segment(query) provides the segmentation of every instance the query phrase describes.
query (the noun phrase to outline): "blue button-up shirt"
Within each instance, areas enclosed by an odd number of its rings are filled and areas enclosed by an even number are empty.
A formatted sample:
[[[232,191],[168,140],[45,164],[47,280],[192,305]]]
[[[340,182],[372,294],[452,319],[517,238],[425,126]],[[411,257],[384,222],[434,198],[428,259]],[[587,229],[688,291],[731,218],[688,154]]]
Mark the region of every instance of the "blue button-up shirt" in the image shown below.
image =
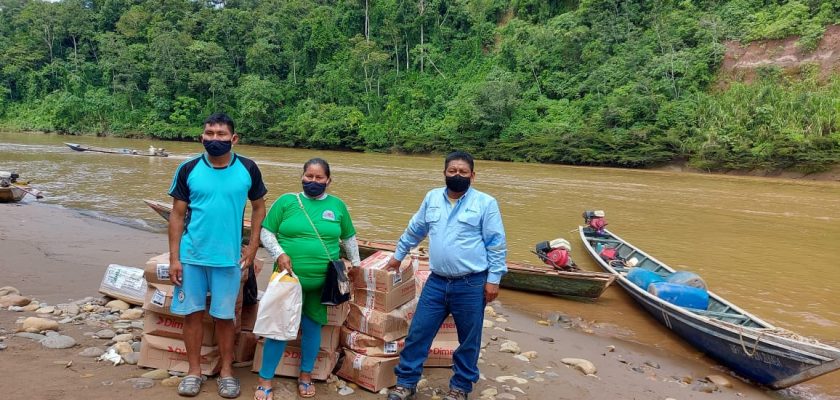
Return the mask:
[[[507,271],[506,260],[506,240],[498,203],[492,196],[471,188],[453,205],[448,198],[446,188],[437,188],[428,192],[416,214],[412,218],[397,245],[394,257],[400,261],[428,235],[429,241],[430,270],[434,273],[446,277],[456,277],[489,270],[487,282],[497,284]]]

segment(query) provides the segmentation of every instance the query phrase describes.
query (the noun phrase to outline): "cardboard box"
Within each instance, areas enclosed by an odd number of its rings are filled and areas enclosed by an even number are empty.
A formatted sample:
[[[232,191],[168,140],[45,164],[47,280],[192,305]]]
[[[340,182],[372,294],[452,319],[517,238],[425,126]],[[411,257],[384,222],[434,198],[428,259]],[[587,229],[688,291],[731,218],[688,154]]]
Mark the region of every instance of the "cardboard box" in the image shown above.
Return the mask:
[[[373,392],[377,392],[384,388],[396,385],[396,378],[394,370],[399,361],[399,357],[373,357],[359,354],[347,349],[344,350],[345,358],[337,375],[360,386]]]
[[[342,304],[337,306],[327,306],[327,325],[334,326],[340,326],[344,325],[349,313],[350,309],[350,302],[346,302]]]
[[[394,341],[407,335],[410,321],[413,316],[416,305],[418,300],[414,299],[408,303],[388,313],[383,312],[359,306],[351,303],[349,315],[345,324],[351,329],[383,340],[388,342]]]
[[[142,305],[147,289],[147,283],[143,276],[144,274],[142,269],[114,264],[110,264],[106,270],[100,285],[99,292],[113,298],[122,300],[130,304],[138,305]]]
[[[280,376],[297,378],[300,372],[301,352],[300,348],[293,347],[287,345],[279,364],[275,371],[276,375]],[[318,380],[326,380],[335,367],[338,357],[338,353],[334,351],[326,352],[321,350],[318,354],[312,373],[312,378]],[[264,340],[257,341],[252,369],[255,373],[261,369]]]
[[[374,291],[363,289],[355,289],[353,299],[354,304],[379,311],[385,312],[389,312],[406,303],[415,298],[416,292],[416,286],[413,278],[404,282],[393,288],[389,292]]]
[[[341,327],[341,345],[349,349],[358,354],[376,357],[393,357],[398,356],[400,352],[405,346],[405,338],[401,338],[394,341],[387,341],[352,330],[346,327]]]
[[[241,315],[241,330],[252,331],[257,317],[259,302],[252,305],[242,306]]]
[[[139,366],[186,373],[189,369],[186,353],[186,349],[183,341],[176,339],[144,334],[142,338],[140,355],[138,363]],[[200,361],[201,373],[207,375],[213,375],[219,372],[220,368],[220,357],[217,346],[202,346],[200,352],[201,356]]]
[[[451,367],[453,364],[453,357],[454,351],[458,348],[459,344],[457,341],[440,341],[436,339],[431,346],[428,357],[424,364],[424,367]]]
[[[245,331],[241,331],[237,336],[234,348],[234,362],[244,362],[251,361],[254,359],[257,342],[257,336],[251,332]]]
[[[170,253],[167,252],[150,258],[146,263],[144,270],[144,277],[148,283],[161,284],[171,284],[169,272],[170,259],[169,258]]]
[[[321,340],[319,348],[324,351],[333,351],[337,350],[340,342],[340,335],[341,327],[337,326],[323,325],[321,331]],[[301,348],[301,333],[299,332],[296,339],[288,342],[288,346]]]
[[[459,339],[458,338],[456,325],[453,317],[450,314],[444,321],[435,337],[435,341],[453,341],[457,343]]]
[[[353,284],[355,288],[373,291],[388,292],[396,287],[412,278],[417,262],[418,257],[414,255],[407,256],[403,261],[398,271],[391,271],[384,269],[388,261],[392,258],[393,252],[382,251],[378,251],[373,254],[362,261],[360,267],[359,273],[354,275]]]
[[[162,314],[146,310],[144,313],[144,333],[151,335],[183,340],[183,326],[185,321],[183,317]],[[202,321],[203,337],[202,345],[207,346],[212,346],[217,344],[217,338],[215,335],[215,325],[213,321],[205,319]]]

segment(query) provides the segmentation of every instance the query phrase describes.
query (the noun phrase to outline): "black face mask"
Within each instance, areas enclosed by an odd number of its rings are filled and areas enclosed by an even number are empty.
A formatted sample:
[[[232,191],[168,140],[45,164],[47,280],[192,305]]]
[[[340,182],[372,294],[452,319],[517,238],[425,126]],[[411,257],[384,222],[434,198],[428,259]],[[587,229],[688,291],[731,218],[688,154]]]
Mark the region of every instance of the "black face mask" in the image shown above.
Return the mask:
[[[449,191],[459,193],[464,192],[470,187],[471,181],[469,177],[465,177],[460,175],[456,175],[452,176],[446,176],[445,178],[446,186]]]
[[[221,156],[231,151],[232,145],[232,141],[209,140],[205,140],[202,142],[208,154],[215,157]]]
[[[321,196],[325,191],[327,187],[327,184],[321,183],[314,181],[302,181],[302,185],[304,193],[308,196],[314,198]]]

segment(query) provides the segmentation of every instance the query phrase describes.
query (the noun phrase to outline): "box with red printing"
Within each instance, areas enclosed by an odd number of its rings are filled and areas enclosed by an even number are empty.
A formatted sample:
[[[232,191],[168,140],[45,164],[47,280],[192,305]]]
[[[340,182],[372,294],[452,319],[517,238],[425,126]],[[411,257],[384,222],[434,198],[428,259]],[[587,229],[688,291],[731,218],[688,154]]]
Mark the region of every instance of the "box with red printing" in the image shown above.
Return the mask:
[[[183,334],[184,318],[179,316],[168,315],[146,310],[144,313],[144,319],[143,332],[150,335],[165,337],[176,339],[183,340]],[[217,344],[217,338],[215,334],[215,325],[212,320],[204,319],[202,323],[203,338],[202,345],[207,346],[212,346]]]
[[[348,316],[350,309],[350,302],[345,302],[340,305],[334,306],[327,306],[327,325],[334,326],[342,326],[346,320]]]
[[[458,348],[459,344],[457,341],[440,341],[436,338],[433,342],[430,348],[428,357],[424,364],[424,367],[450,367],[453,363],[453,357],[454,351]]]
[[[377,392],[384,388],[396,385],[396,377],[394,371],[394,367],[399,363],[399,357],[372,357],[356,353],[348,349],[344,350],[345,357],[337,375],[364,388],[374,392]]]
[[[394,253],[385,251],[378,251],[361,261],[359,273],[353,275],[353,286],[356,288],[374,291],[387,292],[412,278],[414,270],[417,264],[417,255],[411,255],[406,257],[397,271],[386,270],[385,267]]]
[[[298,378],[300,373],[301,353],[300,348],[286,346],[284,353],[279,364],[275,370],[275,374],[279,376]],[[338,357],[338,353],[334,351],[327,352],[323,351],[319,351],[312,373],[312,378],[318,380],[326,380],[335,367]],[[253,372],[258,372],[262,366],[262,355],[264,347],[264,339],[257,341],[252,369]]]
[[[379,311],[385,312],[389,312],[405,304],[414,298],[416,293],[416,287],[414,279],[412,278],[394,287],[389,292],[376,291],[361,289],[354,290],[353,300],[354,304]]]
[[[181,340],[145,334],[142,338],[140,355],[138,363],[139,366],[186,373],[189,369],[184,342]],[[207,375],[213,375],[219,372],[220,368],[220,356],[217,346],[201,346],[200,351],[200,363],[201,373]]]
[[[401,338],[393,341],[385,341],[382,339],[367,335],[363,333],[349,329],[346,326],[341,328],[341,345],[344,347],[354,351],[355,353],[360,354],[377,357],[391,357],[398,356],[400,352],[405,346],[405,338]]]

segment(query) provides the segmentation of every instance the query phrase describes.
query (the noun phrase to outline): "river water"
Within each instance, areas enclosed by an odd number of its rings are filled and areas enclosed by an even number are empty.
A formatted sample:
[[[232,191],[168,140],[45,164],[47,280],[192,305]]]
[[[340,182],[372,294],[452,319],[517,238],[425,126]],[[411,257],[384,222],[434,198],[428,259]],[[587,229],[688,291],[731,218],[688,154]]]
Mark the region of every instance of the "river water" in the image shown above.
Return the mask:
[[[840,280],[837,257],[840,244],[840,182],[821,182],[650,171],[477,161],[475,187],[498,198],[508,236],[509,260],[537,263],[530,251],[536,242],[561,237],[571,240],[574,260],[584,269],[597,270],[573,231],[581,221],[582,210],[605,209],[610,230],[675,268],[700,273],[712,290],[764,320],[840,347]],[[182,160],[203,150],[200,144],[123,139],[0,132],[0,170],[16,170],[47,195],[43,202],[80,210],[94,216],[147,229],[164,231],[162,220],[142,203],[143,198],[169,202],[167,192],[175,169]],[[347,202],[360,237],[395,241],[429,189],[443,185],[443,157],[423,157],[242,146],[234,150],[258,162],[269,191],[267,199],[269,206],[280,194],[299,190],[303,162],[316,155],[331,162],[333,181],[329,191]],[[612,335],[702,359],[702,355],[659,325],[615,285],[595,302],[587,303],[503,290],[502,302],[545,318],[559,313],[575,319],[598,334]],[[166,148],[173,156],[162,158],[74,152],[62,144],[66,141],[104,147],[146,150],[149,145]],[[840,371],[796,387],[789,395],[817,398],[840,398]]]

